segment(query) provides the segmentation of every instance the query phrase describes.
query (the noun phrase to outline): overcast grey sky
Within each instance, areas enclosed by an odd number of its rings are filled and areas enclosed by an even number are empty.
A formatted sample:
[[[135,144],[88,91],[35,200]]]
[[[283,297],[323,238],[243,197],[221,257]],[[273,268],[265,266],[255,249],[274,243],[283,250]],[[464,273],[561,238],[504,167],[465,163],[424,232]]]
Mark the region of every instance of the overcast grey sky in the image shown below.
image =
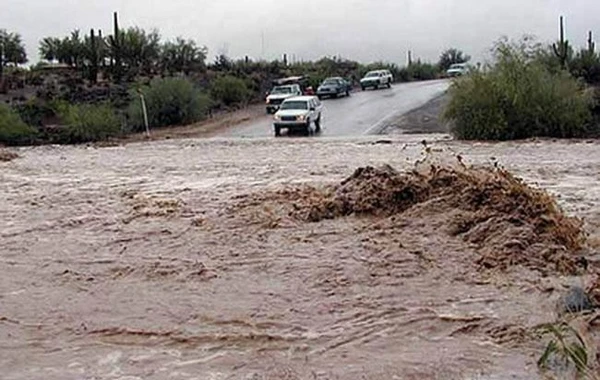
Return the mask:
[[[407,50],[412,49],[415,55],[425,60],[435,60],[443,48],[457,46],[479,59],[483,58],[494,41],[503,35],[518,37],[525,33],[533,34],[544,40],[556,39],[558,16],[563,13],[567,18],[568,36],[577,45],[584,45],[588,29],[592,30],[600,37],[600,0],[300,0],[170,0],[166,1],[152,0],[2,0],[0,11],[0,28],[18,32],[24,37],[31,60],[37,59],[38,41],[45,36],[62,36],[77,28],[87,32],[92,27],[102,29],[106,35],[112,31],[112,11],[119,11],[121,25],[160,29],[165,39],[180,35],[193,39],[209,48],[209,59],[222,52],[234,57],[275,58],[286,52],[291,56],[313,59],[325,55],[337,55],[362,61],[389,60],[401,64],[405,63]],[[264,34],[264,52],[263,47],[261,34]]]

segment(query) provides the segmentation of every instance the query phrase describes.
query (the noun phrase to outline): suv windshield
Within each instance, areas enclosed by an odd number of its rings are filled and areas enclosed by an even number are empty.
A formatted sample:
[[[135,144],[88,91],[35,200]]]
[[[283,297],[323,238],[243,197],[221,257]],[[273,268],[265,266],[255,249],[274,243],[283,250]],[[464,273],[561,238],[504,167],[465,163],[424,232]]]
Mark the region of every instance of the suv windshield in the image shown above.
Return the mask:
[[[281,109],[284,110],[306,110],[308,109],[308,105],[306,101],[286,101],[281,105]]]
[[[276,87],[272,90],[271,94],[288,94],[292,93],[292,91],[291,87]]]
[[[463,64],[454,64],[450,66],[450,69],[461,69],[465,68],[465,65]]]
[[[338,80],[334,79],[328,79],[323,82],[323,85],[337,85],[339,83]]]
[[[379,73],[377,72],[370,72],[368,73],[367,73],[366,77],[369,78],[374,77],[378,77],[379,75]]]

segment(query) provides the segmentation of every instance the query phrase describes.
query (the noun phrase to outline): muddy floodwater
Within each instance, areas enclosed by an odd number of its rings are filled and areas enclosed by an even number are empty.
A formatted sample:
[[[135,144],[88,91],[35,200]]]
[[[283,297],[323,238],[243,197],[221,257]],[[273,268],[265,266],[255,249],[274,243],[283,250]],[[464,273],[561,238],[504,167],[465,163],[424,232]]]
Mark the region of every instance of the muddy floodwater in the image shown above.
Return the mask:
[[[19,158],[0,164],[0,378],[5,379],[125,379],[541,379],[535,364],[545,344],[529,335],[531,328],[556,319],[556,301],[564,287],[587,279],[515,266],[505,270],[483,271],[475,265],[479,253],[476,244],[448,234],[443,214],[411,209],[397,218],[348,216],[311,222],[294,219],[260,194],[307,185],[318,187],[340,182],[360,167],[389,164],[398,170],[411,170],[423,152],[424,137],[444,161],[459,154],[467,164],[501,164],[512,173],[553,193],[568,214],[584,218],[592,249],[600,243],[600,144],[593,142],[457,143],[440,136],[410,135],[377,142],[377,138],[344,139],[178,140],[110,147],[45,147],[18,149]]]

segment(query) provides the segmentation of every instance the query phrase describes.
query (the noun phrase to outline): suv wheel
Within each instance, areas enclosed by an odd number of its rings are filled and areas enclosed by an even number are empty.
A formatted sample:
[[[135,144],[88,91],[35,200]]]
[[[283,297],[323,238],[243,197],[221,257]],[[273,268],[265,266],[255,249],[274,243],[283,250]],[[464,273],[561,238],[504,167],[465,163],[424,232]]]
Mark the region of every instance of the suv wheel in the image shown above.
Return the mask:
[[[365,89],[365,86],[361,86],[362,91],[365,91],[366,87]]]
[[[311,134],[311,120],[307,121],[304,132],[305,137],[306,136],[310,136]]]
[[[280,137],[281,135],[281,128],[279,127],[275,127],[275,135],[276,137]]]
[[[387,84],[387,88],[391,88],[392,87],[392,83],[390,79]]]

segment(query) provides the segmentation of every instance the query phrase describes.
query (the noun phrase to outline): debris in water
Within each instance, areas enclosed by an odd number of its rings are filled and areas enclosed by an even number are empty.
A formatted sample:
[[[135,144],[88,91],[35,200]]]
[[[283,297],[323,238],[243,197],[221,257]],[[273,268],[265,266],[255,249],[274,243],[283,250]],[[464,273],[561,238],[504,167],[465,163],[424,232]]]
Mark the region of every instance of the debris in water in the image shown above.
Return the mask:
[[[134,220],[140,218],[165,217],[175,215],[180,212],[184,204],[180,199],[166,199],[149,196],[132,191],[122,193],[123,198],[131,205],[131,210],[127,216],[122,220],[126,224],[130,223]]]
[[[568,292],[568,293],[561,298],[559,304],[559,310],[560,314],[574,313],[578,313],[584,311],[593,310],[594,306],[590,298],[584,289],[580,287],[572,287]]]
[[[19,157],[19,156],[17,153],[5,150],[0,150],[0,162],[8,162],[13,160]]]
[[[576,253],[584,247],[585,239],[582,220],[564,214],[552,196],[542,190],[531,187],[504,169],[483,167],[468,167],[461,156],[460,162],[454,165],[420,162],[411,173],[399,173],[390,166],[359,168],[348,178],[337,185],[323,189],[299,190],[292,196],[293,190],[286,190],[287,195],[280,200],[294,200],[292,214],[295,218],[309,222],[315,222],[354,215],[384,217],[402,213],[418,205],[425,211],[448,215],[448,234],[459,237],[478,246],[481,256],[477,263],[484,269],[506,269],[512,266],[523,265],[544,273],[555,272],[573,274],[581,270]]]
[[[591,299],[596,305],[600,307],[600,273],[596,273],[590,285],[586,288],[587,290],[587,294],[589,294]]]

